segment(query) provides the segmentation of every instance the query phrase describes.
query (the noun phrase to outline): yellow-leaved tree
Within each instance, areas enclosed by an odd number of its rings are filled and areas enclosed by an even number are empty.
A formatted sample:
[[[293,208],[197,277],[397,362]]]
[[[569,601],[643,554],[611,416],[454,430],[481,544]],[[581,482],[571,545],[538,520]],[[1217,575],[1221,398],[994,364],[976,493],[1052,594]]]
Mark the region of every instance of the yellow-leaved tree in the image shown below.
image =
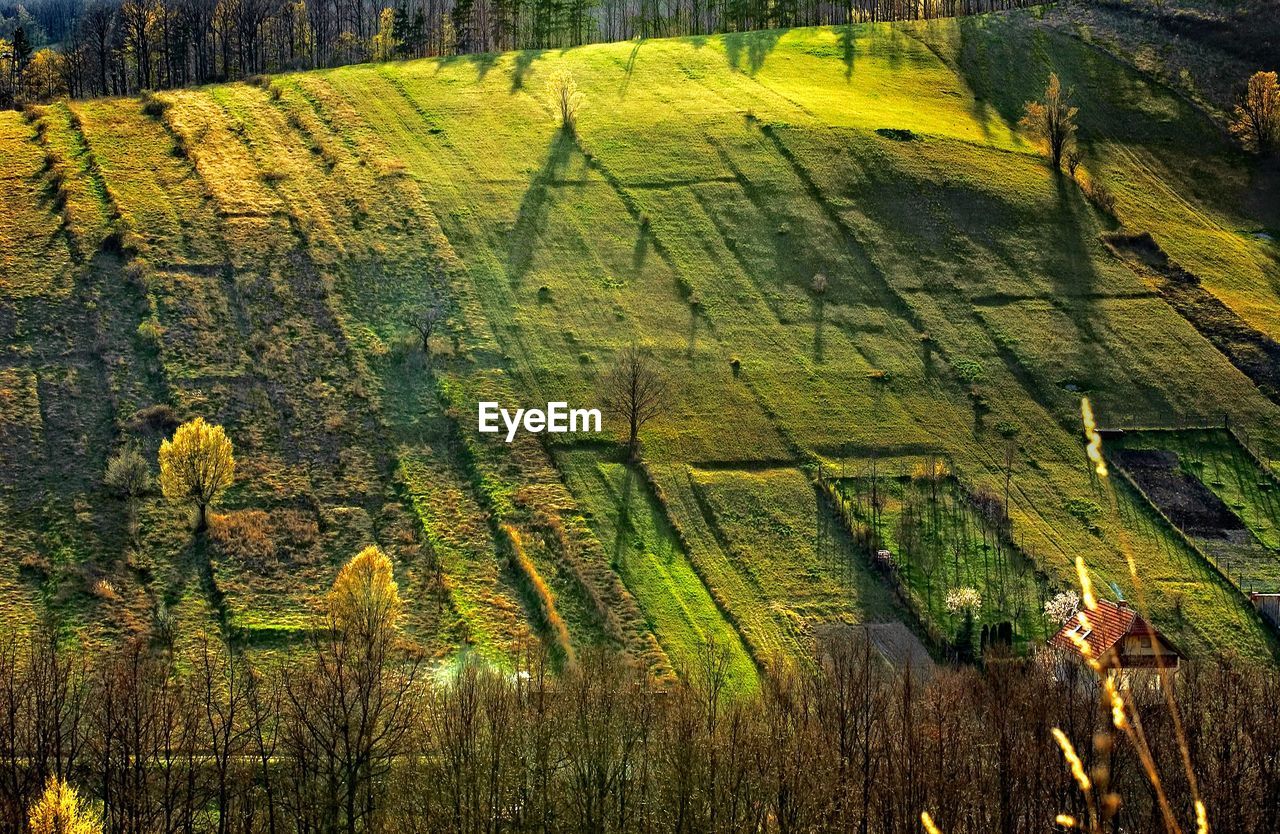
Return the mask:
[[[28,831],[32,834],[102,834],[102,825],[97,815],[92,809],[66,781],[51,775],[43,794],[30,808],[28,820]]]
[[[169,501],[194,503],[197,509],[197,530],[203,530],[207,524],[207,509],[232,482],[235,465],[232,445],[221,426],[208,424],[198,417],[178,427],[172,439],[163,442],[159,451],[160,483],[163,494]]]
[[[1051,72],[1046,87],[1043,101],[1027,101],[1024,106],[1024,115],[1018,124],[1030,135],[1043,143],[1049,152],[1054,170],[1059,170],[1064,157],[1074,146],[1077,127],[1075,121],[1079,109],[1070,104],[1070,92],[1064,92],[1057,74]]]
[[[391,559],[378,547],[372,544],[347,562],[340,571],[327,597],[329,613],[335,628],[343,632],[347,639],[361,644],[385,648],[395,634],[402,608],[402,602],[395,579]]]
[[[1231,133],[1239,138],[1248,149],[1265,155],[1280,148],[1280,82],[1276,72],[1258,72],[1253,74],[1249,80],[1246,91],[1234,111],[1234,117],[1230,125]]]

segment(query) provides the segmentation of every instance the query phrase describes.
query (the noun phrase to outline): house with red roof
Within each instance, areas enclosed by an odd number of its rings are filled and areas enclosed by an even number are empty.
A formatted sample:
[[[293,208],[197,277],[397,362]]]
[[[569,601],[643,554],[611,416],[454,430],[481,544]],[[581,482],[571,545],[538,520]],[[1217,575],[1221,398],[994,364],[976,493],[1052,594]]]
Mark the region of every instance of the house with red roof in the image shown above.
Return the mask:
[[[1081,642],[1089,647],[1089,656],[1100,660],[1106,668],[1137,669],[1177,668],[1181,655],[1163,635],[1124,600],[1116,602],[1098,599],[1096,609],[1089,611],[1082,608],[1068,619],[1050,641],[1050,645],[1079,659],[1085,660]]]

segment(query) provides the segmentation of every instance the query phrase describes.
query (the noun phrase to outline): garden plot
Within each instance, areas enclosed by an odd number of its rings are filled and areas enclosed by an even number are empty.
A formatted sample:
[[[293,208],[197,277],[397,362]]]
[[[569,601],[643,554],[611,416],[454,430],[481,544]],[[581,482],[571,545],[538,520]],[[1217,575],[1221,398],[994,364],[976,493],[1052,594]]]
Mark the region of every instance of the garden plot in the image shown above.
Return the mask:
[[[1192,429],[1185,430],[1125,432],[1109,443],[1108,455],[1163,516],[1206,554],[1243,591],[1280,591],[1280,496],[1275,495],[1280,486],[1233,434],[1223,429]]]
[[[859,557],[877,566],[908,602],[935,640],[975,640],[980,631],[1011,624],[1016,644],[1027,645],[1047,639],[1052,627],[1042,615],[1047,590],[1033,563],[1014,542],[1012,524],[1007,515],[1003,496],[986,490],[970,491],[937,460],[916,465],[911,474],[871,474],[834,480],[829,490],[863,550]],[[969,613],[974,630],[965,634]]]

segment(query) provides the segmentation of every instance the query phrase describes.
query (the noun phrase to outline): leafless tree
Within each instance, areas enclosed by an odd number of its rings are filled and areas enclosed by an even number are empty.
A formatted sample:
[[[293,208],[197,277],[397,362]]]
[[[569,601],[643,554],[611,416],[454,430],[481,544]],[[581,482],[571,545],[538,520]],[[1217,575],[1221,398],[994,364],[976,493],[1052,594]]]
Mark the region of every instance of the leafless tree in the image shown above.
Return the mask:
[[[610,372],[604,377],[602,389],[605,404],[610,412],[627,423],[628,431],[627,445],[629,457],[635,461],[639,452],[639,432],[644,425],[657,416],[669,403],[670,383],[651,357],[633,346],[621,352]]]
[[[446,304],[437,297],[432,297],[424,307],[411,317],[409,324],[421,338],[423,353],[429,363],[431,357],[430,340],[447,317],[448,310]]]

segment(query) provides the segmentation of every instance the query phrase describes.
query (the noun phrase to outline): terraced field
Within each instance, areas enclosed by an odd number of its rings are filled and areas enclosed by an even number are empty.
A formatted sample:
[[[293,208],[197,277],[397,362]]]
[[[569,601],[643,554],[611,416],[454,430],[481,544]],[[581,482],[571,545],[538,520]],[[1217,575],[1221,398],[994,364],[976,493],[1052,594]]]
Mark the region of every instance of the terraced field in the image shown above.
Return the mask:
[[[1210,339],[1103,238],[1144,232],[1261,338],[1279,336],[1280,249],[1252,230],[1280,227],[1280,208],[1257,198],[1255,170],[1192,105],[1081,40],[1041,28],[1031,12],[987,18],[748,34],[353,67],[120,100],[64,103],[0,116],[0,334],[0,527],[0,618],[21,623],[44,611],[91,639],[115,637],[162,621],[181,635],[227,625],[251,646],[284,650],[306,636],[314,604],[346,557],[375,540],[396,560],[416,642],[442,665],[470,652],[500,666],[544,648],[559,663],[596,644],[621,648],[662,676],[697,665],[713,642],[737,687],[753,686],[759,666],[806,657],[815,630],[828,623],[916,621],[833,514],[814,483],[818,467],[943,458],[970,490],[1008,491],[1011,538],[1045,591],[1071,586],[1077,554],[1096,576],[1134,595],[1133,559],[1151,618],[1185,651],[1271,656],[1277,645],[1237,590],[1123,483],[1113,503],[1085,463],[1078,427],[1079,395],[1088,393],[1103,424],[1219,424],[1224,413],[1265,451],[1280,449],[1280,410]],[[225,425],[237,449],[237,480],[207,538],[193,539],[182,512],[149,495],[133,531],[101,482],[107,455],[134,441],[152,458],[170,420],[198,415]],[[476,402],[599,404],[600,377],[629,345],[651,352],[673,383],[670,406],[642,432],[642,461],[626,464],[609,437],[518,438],[513,445],[475,432]],[[1084,173],[1113,191],[1114,212],[1099,210],[1016,131],[1016,120],[1052,69],[1077,91]],[[565,68],[584,93],[576,136],[558,129],[546,84]],[[441,296],[453,313],[426,358],[408,321]],[[1023,634],[1039,637],[1038,599],[1016,607]],[[1275,536],[1270,516],[1244,512],[1259,537]],[[972,569],[945,580],[971,585]]]

